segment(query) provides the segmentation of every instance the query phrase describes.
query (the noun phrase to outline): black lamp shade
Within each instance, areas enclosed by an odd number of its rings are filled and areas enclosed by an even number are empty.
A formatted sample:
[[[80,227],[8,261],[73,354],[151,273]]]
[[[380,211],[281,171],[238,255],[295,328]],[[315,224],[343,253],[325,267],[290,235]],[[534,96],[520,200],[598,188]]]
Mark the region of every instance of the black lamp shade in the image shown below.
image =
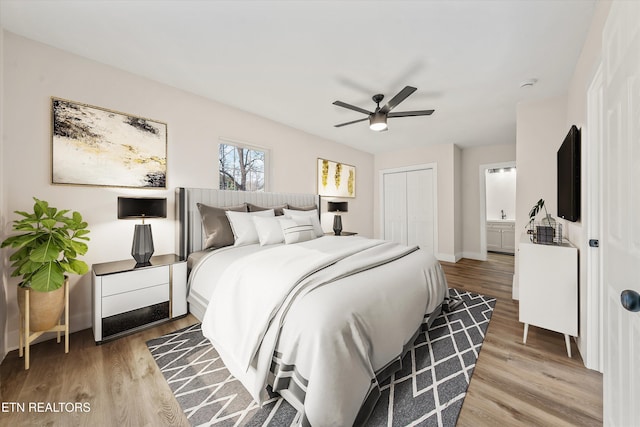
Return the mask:
[[[136,198],[118,197],[118,219],[149,218],[166,218],[167,214],[167,205],[166,198]]]
[[[138,266],[148,265],[154,252],[154,248],[151,228],[151,224],[144,224],[144,218],[166,218],[167,214],[166,202],[166,198],[134,198],[118,197],[118,219],[128,219],[143,218],[143,224],[136,224],[134,234],[131,254],[136,261]]]
[[[328,212],[348,212],[348,202],[333,202],[329,201],[328,204]]]

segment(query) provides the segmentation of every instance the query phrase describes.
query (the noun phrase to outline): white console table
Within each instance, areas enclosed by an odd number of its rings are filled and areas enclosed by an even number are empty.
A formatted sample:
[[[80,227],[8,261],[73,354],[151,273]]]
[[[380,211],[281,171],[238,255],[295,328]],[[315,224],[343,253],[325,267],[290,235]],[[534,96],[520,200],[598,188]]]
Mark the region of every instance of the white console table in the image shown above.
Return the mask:
[[[577,284],[578,270],[578,249],[566,240],[562,245],[549,245],[532,243],[529,235],[523,234],[519,247],[519,284],[520,288],[519,321],[524,323],[524,330],[523,341],[526,345],[529,324],[539,327],[564,334],[568,356],[571,357],[570,336],[578,336],[578,288]]]

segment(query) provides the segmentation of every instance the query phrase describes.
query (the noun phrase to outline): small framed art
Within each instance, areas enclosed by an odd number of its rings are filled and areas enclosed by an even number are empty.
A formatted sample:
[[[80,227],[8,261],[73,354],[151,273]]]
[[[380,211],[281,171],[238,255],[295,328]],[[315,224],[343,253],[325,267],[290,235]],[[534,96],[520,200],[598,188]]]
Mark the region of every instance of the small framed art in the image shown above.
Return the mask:
[[[356,170],[355,166],[319,158],[317,160],[317,193],[322,196],[341,197],[355,198]]]

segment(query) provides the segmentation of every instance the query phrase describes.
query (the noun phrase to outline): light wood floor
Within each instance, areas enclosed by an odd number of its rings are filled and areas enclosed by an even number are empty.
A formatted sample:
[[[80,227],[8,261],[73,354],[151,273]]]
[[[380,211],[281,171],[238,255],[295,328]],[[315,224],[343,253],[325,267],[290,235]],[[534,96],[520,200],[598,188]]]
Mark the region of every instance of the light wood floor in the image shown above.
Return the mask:
[[[481,262],[464,259],[456,264],[442,263],[450,286],[496,297],[498,300],[457,426],[551,426],[574,425],[579,426],[602,425],[602,375],[585,369],[574,344],[574,359],[567,358],[563,336],[531,327],[527,345],[522,345],[522,325],[518,323],[518,305],[510,299],[513,270],[513,256],[491,254],[488,262]],[[90,329],[70,335],[70,354],[64,355],[64,345],[51,340],[32,347],[31,370],[24,371],[23,360],[18,358],[17,351],[11,352],[0,366],[0,401],[5,402],[26,402],[26,413],[0,411],[0,426],[164,426],[182,426],[188,423],[146,347],[145,341],[197,322],[194,317],[188,316],[100,346],[95,346]],[[29,413],[28,402],[89,402],[90,413]]]

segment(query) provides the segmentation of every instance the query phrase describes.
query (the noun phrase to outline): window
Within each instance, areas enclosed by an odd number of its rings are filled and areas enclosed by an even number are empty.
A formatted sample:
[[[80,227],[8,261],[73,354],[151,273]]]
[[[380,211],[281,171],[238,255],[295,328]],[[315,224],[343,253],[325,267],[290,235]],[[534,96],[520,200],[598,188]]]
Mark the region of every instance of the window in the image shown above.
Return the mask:
[[[266,176],[265,172],[268,159],[268,150],[262,149],[225,141],[221,141],[219,147],[219,188],[226,190],[251,191],[264,191],[266,184],[265,180]]]

